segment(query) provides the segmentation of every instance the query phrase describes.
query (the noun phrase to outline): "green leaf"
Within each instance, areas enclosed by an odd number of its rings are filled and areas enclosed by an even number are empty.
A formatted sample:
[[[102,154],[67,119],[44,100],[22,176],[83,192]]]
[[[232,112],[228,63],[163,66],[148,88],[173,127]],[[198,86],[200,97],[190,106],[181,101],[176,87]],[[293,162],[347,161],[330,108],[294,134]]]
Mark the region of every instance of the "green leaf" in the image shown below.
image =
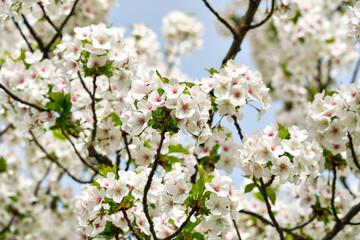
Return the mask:
[[[296,25],[299,18],[300,16],[301,18],[301,14],[300,10],[297,10],[294,17],[290,19],[295,25]]]
[[[102,164],[99,170],[99,173],[105,177],[107,177],[107,173],[111,172],[115,174],[116,178],[117,176],[117,168],[115,164],[113,164],[113,167],[106,166],[103,164]]]
[[[325,42],[328,43],[334,43],[336,39],[334,38],[336,37],[332,37],[332,38],[326,40]]]
[[[278,132],[279,138],[284,139],[290,139],[290,134],[289,132],[282,124],[278,123]]]
[[[208,69],[206,68],[204,69],[212,75],[215,73],[219,73],[218,72],[216,69],[212,68]]]
[[[274,206],[275,204],[276,198],[276,194],[271,188],[267,188],[266,191],[266,192],[268,196],[268,197]]]
[[[4,157],[0,157],[0,173],[3,172],[5,172],[7,169],[7,162],[5,158]]]
[[[165,91],[162,89],[157,89],[157,93],[158,92],[161,97]]]
[[[165,77],[161,76],[161,75],[156,69],[156,72],[158,76],[161,80],[163,83],[168,84],[169,83],[169,79]]]
[[[189,154],[189,151],[186,149],[180,144],[176,145],[176,146],[171,144],[170,146],[169,144],[169,153],[168,151],[169,155],[171,153],[180,153]]]
[[[206,172],[205,170],[201,168],[199,164],[197,164],[199,174],[199,178],[196,183],[196,184],[199,188],[199,191],[201,195],[205,189],[205,176]]]
[[[245,186],[245,193],[251,192],[256,186],[256,184],[255,183],[251,183]]]
[[[174,156],[165,156],[165,158],[170,166],[178,162],[181,162],[180,159]]]
[[[65,136],[65,134],[64,136],[60,130],[52,130],[53,135],[54,137],[63,141],[66,141],[67,139]]]
[[[325,90],[324,98],[326,96],[331,96],[335,94],[339,94],[338,93],[337,91],[329,91]]]
[[[282,67],[283,73],[285,77],[291,77],[292,75],[292,73],[287,69],[287,65],[285,64],[284,64],[280,67]]]
[[[109,118],[110,117],[112,118],[112,122],[116,125],[114,126],[121,126],[122,124],[122,122],[119,117],[115,112],[113,112],[109,114],[105,119]]]

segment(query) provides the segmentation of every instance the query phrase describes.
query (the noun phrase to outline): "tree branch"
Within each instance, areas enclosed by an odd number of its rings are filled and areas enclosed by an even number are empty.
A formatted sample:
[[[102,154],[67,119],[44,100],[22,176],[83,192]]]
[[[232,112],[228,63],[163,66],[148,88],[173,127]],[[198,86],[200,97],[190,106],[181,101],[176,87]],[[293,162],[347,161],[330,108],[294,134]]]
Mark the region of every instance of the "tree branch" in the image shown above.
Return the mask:
[[[54,158],[50,155],[49,154],[44,148],[37,140],[35,136],[31,130],[29,130],[29,132],[31,135],[35,143],[46,156],[48,159],[54,163],[66,173],[67,173],[67,175],[77,182],[80,183],[84,184],[88,183],[92,183],[92,181],[84,181],[80,179],[79,179],[73,175],[63,166]]]
[[[234,115],[231,116],[234,121],[234,124],[237,130],[241,140],[243,143],[244,136],[243,136],[241,128],[237,121],[237,117]]]
[[[91,98],[92,98],[92,94],[88,88],[87,87],[81,75],[80,71],[77,71],[78,76],[81,83],[83,87],[90,97]]]
[[[340,221],[336,222],[336,223],[332,229],[326,234],[322,240],[329,240],[334,238],[345,226],[345,225],[349,224],[351,219],[357,214],[359,213],[360,209],[360,203],[359,203],[355,205],[354,205],[344,217]]]
[[[34,29],[30,24],[25,16],[22,13],[23,21],[24,19],[24,24],[26,25],[29,30],[31,34],[38,44],[39,47],[42,52],[44,52],[44,45],[41,39],[37,34]]]
[[[17,215],[16,211],[15,213],[14,211],[13,214],[10,220],[6,226],[0,231],[0,236],[4,233],[9,229],[10,229],[10,228],[14,221]]]
[[[52,45],[57,39],[58,37],[62,37],[62,31],[64,27],[70,18],[73,14],[77,5],[79,2],[79,0],[75,0],[75,1],[70,12],[62,23],[58,29],[57,33],[54,36],[50,41],[43,51],[43,59],[46,58],[48,58],[48,53]]]
[[[141,240],[142,240],[142,239],[135,230],[130,221],[128,217],[125,209],[123,207],[121,210],[123,213],[125,219],[129,227],[136,238],[136,239]]]
[[[270,221],[265,218],[259,214],[254,212],[249,211],[242,209],[244,210],[240,210],[239,213],[243,213],[254,217],[258,219],[264,223],[272,226],[275,227],[275,225]],[[292,232],[292,230],[284,228],[282,228],[283,231],[293,236],[295,239],[300,240],[308,240],[308,238],[304,237]]]
[[[51,111],[47,109],[30,102],[23,100],[22,99],[18,97],[10,91],[1,83],[0,84],[0,88],[4,90],[10,97],[16,101],[17,101],[23,104],[36,109],[39,111],[44,112],[49,112]]]
[[[128,171],[130,166],[130,162],[132,158],[131,153],[129,148],[129,144],[127,140],[127,134],[126,132],[122,132],[122,135],[124,140],[125,146],[128,156],[128,161],[126,166],[125,171]]]
[[[229,29],[229,30],[232,34],[234,38],[237,37],[237,33],[236,32],[230,24],[216,12],[208,2],[207,0],[203,0],[203,1],[207,7],[217,18],[220,22],[224,24],[227,29]]]
[[[26,37],[22,31],[18,23],[13,19],[13,21],[16,27],[19,31],[22,37],[26,43],[28,47],[33,54],[34,50],[30,44]]]
[[[63,128],[61,128],[62,133],[67,139],[70,143],[76,154],[83,164],[84,164],[91,169],[97,174],[99,174],[98,170],[96,169],[83,158],[77,149],[75,145],[70,138],[65,132]]]
[[[346,177],[344,176],[340,176],[340,180],[343,185],[347,190],[353,198],[356,198],[356,196],[351,190],[346,181]]]
[[[166,237],[159,240],[169,240],[177,236],[183,229],[190,220],[192,216],[197,210],[197,208],[196,204],[195,204],[191,211],[186,219],[175,232],[167,237]]]
[[[256,12],[258,8],[261,1],[262,0],[250,0],[249,3],[248,8],[242,20],[237,29],[237,33],[236,36],[233,41],[231,46],[222,62],[222,64],[226,63],[228,60],[233,58],[237,55],[236,54],[242,49],[240,48],[246,34],[250,29],[251,23],[253,20]]]
[[[332,188],[331,205],[332,212],[337,223],[338,222],[340,221],[340,220],[337,214],[334,202],[335,200],[336,184],[337,176],[336,167],[334,163],[332,165],[333,177]]]
[[[143,206],[145,215],[149,223],[150,227],[150,231],[152,234],[154,239],[156,240],[158,239],[156,235],[156,233],[154,229],[154,224],[150,216],[148,208],[147,197],[148,191],[150,190],[150,186],[157,167],[159,163],[161,150],[165,137],[166,129],[165,125],[164,128],[161,133],[160,143],[158,148],[157,151],[156,157],[154,161],[153,166],[147,180],[147,182],[144,189],[143,202]],[[165,115],[165,119],[167,116],[168,115]]]
[[[297,230],[302,228],[306,226],[316,219],[317,215],[318,214],[314,214],[314,216],[307,221],[299,225],[289,229],[287,230],[292,231]]]
[[[237,234],[239,240],[242,240],[239,230],[236,223],[235,219],[232,219],[233,224]]]
[[[4,135],[9,129],[13,127],[13,125],[12,124],[8,124],[5,128],[5,129],[0,132],[0,136],[1,138],[3,134]]]
[[[51,168],[53,163],[51,162],[48,167],[43,177],[41,177],[43,178],[39,180],[35,188],[34,192],[34,196],[38,197],[36,196],[38,196],[38,192],[40,188],[41,183],[44,181],[50,172]]]
[[[348,131],[347,133],[349,141],[349,148],[350,148],[353,159],[354,162],[358,169],[360,170],[360,165],[359,163],[354,149],[352,137],[350,133]]]
[[[271,175],[271,176],[267,183],[264,184],[265,189],[266,188],[270,186],[273,182],[275,178],[275,175]]]
[[[44,6],[43,7],[42,2],[39,2],[37,3],[41,9],[43,13],[44,18],[48,21],[48,22],[55,30],[58,34],[60,34],[59,31],[59,29],[57,27],[50,18],[46,12]]]
[[[97,125],[97,117],[95,107],[96,102],[95,95],[97,86],[96,82],[97,78],[97,75],[95,75],[93,79],[93,91],[91,99],[92,103],[91,102],[91,107],[93,115],[93,129],[91,135],[91,142],[95,142],[94,141],[96,137]]]
[[[247,27],[245,28],[249,29],[253,29],[259,27],[265,23],[265,22],[269,20],[273,13],[275,8],[275,0],[272,0],[271,6],[271,10],[270,11],[266,17],[265,19],[258,23]]]
[[[279,225],[275,217],[273,212],[272,211],[271,206],[269,202],[268,196],[267,194],[265,185],[261,177],[260,180],[261,185],[259,187],[259,185],[254,179],[254,182],[258,188],[264,199],[267,209],[268,214],[274,225],[274,226],[278,232],[281,240],[284,240],[283,231],[283,230]]]

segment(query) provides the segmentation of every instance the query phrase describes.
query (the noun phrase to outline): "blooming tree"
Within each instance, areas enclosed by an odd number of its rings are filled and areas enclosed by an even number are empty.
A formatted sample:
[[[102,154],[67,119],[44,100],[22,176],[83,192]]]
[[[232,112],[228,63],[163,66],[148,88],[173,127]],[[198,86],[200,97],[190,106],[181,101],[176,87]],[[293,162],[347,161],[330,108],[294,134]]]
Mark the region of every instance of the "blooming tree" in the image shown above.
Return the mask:
[[[220,34],[232,37],[233,41],[219,68],[210,68],[203,78],[193,81],[179,70],[180,57],[193,53],[201,46],[204,27],[194,16],[178,11],[171,12],[163,18],[163,35],[167,45],[162,49],[154,32],[144,24],[134,24],[126,36],[124,28],[106,26],[107,14],[115,2],[110,0],[25,1],[3,0],[0,4],[0,114],[3,129],[0,134],[0,239],[282,239],[360,239],[360,209],[359,183],[360,171],[360,86],[356,78],[360,63],[357,46],[360,36],[360,2],[336,0],[266,0],[231,1],[223,9],[215,10],[207,0],[203,0],[204,5],[214,17]],[[258,120],[269,108],[272,99],[283,104],[276,122],[247,136],[243,134],[238,120],[244,119],[243,107],[250,104],[258,113]],[[235,60],[245,37],[251,42],[258,72]],[[230,175],[236,167],[241,171],[243,180],[237,189]],[[73,189],[75,182],[82,184],[82,193]],[[224,126],[225,120],[234,125],[235,132]]]

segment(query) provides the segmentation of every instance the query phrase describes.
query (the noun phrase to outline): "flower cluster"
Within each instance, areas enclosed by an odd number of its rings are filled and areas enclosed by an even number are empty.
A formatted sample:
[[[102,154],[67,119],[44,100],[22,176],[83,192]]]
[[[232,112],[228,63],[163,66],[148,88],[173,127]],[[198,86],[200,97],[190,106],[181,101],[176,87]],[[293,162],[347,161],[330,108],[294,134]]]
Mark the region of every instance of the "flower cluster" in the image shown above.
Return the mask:
[[[317,177],[324,168],[324,160],[321,147],[316,141],[309,139],[307,130],[301,130],[295,126],[290,127],[288,130],[279,124],[279,128],[275,126],[268,126],[264,129],[264,133],[258,131],[245,139],[243,148],[239,152],[239,158],[237,162],[238,165],[246,175],[254,176],[257,178],[274,176],[278,177],[281,183],[292,182],[290,183],[299,184],[306,179]]]
[[[115,225],[125,236],[131,232],[128,226],[128,221],[134,223],[134,227],[138,228],[142,233],[149,236],[151,227],[146,215],[150,215],[155,232],[158,237],[163,238],[172,234],[187,218],[192,217],[191,221],[198,224],[202,219],[206,219],[201,223],[202,231],[207,232],[211,235],[218,235],[226,232],[229,221],[226,216],[230,213],[237,214],[239,194],[230,183],[231,179],[221,175],[215,170],[214,175],[202,176],[200,181],[193,185],[188,182],[190,176],[178,162],[172,171],[167,172],[160,178],[154,176],[147,197],[149,207],[145,209],[143,203],[144,191],[151,168],[138,168],[135,172],[129,171],[107,172],[105,177],[98,178],[95,184],[87,186],[83,191],[79,203],[83,212],[79,218],[79,231],[88,236],[92,237],[111,236]],[[194,212],[199,213],[193,216]]]
[[[167,49],[169,55],[169,59],[175,58],[175,59],[179,57],[179,55],[187,55],[192,52],[198,49],[203,44],[200,38],[202,35],[205,27],[192,16],[184,13],[180,11],[173,11],[163,18],[163,25],[162,29],[164,38],[168,43],[169,45]]]
[[[242,117],[242,107],[247,103],[253,101],[261,102],[262,108],[259,112],[259,118],[267,110],[270,105],[271,100],[269,94],[269,89],[264,84],[260,72],[253,72],[251,68],[241,63],[236,63],[232,60],[229,60],[223,68],[218,72],[213,73],[212,77],[203,78],[201,81],[203,83],[202,88],[204,91],[209,92],[213,90],[216,98],[215,102],[218,106],[218,111],[220,115],[237,115],[240,120]]]
[[[347,158],[349,159],[348,164],[356,169],[353,159],[351,149],[346,147],[349,141],[349,137],[352,138],[352,145],[355,151],[355,154],[360,152],[359,134],[360,104],[360,84],[356,83],[347,86],[343,85],[340,88],[338,92],[324,92],[316,95],[314,101],[309,106],[309,114],[307,120],[307,126],[313,136],[326,148],[334,154],[343,153],[347,150]]]
[[[347,17],[338,10],[348,7],[341,1],[324,0],[315,2],[310,0],[303,1],[289,0],[286,5],[280,4],[275,12],[273,18],[266,25],[250,33],[254,59],[264,77],[264,81],[271,90],[271,96],[275,99],[280,99],[284,102],[283,109],[278,116],[278,121],[287,126],[302,124],[298,115],[306,117],[308,113],[306,102],[318,92],[335,85],[336,76],[343,73],[347,73],[353,70],[347,66],[353,66],[359,56],[353,42],[348,35],[348,30],[344,25]]]
[[[29,1],[7,0],[0,3],[0,21],[4,21],[11,17],[15,22],[19,22],[23,19],[22,15],[26,15],[27,20],[32,26],[38,37],[39,37],[46,42],[50,42],[56,32],[65,20],[66,24],[62,30],[65,33],[72,33],[74,28],[78,26],[86,26],[91,24],[106,23],[109,10],[116,2],[113,0],[92,0],[82,1],[78,0],[56,1]],[[22,28],[30,40],[36,41],[27,28]],[[48,22],[44,20],[44,12],[51,20],[56,27],[56,29]],[[78,15],[74,18],[66,19],[67,17],[70,13]]]
[[[349,35],[354,38],[358,41],[360,38],[360,3],[358,0],[353,7],[349,6],[349,11],[347,12],[348,16],[348,23],[349,31]]]

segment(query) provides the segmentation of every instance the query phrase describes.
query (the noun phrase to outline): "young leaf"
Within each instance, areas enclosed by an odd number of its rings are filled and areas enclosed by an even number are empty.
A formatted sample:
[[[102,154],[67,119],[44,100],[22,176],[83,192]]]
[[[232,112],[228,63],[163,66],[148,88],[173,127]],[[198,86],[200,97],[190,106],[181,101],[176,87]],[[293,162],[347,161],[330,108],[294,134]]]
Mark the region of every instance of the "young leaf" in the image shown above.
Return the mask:
[[[3,172],[5,172],[7,168],[7,163],[5,158],[1,157],[0,158],[0,173]]]
[[[289,132],[282,124],[278,123],[278,126],[279,138],[284,139],[290,139],[290,134]]]
[[[256,186],[256,184],[255,183],[251,183],[245,186],[245,193],[251,192]]]
[[[158,76],[161,80],[163,83],[168,84],[169,83],[169,79],[165,77],[161,76],[161,75],[156,69],[156,72]]]
[[[268,196],[268,197],[272,203],[274,206],[275,204],[276,198],[276,194],[272,189],[268,188],[267,187],[266,192]]]
[[[184,148],[181,144],[177,144],[179,145],[169,145],[169,153],[168,151],[169,155],[171,153],[177,152],[175,153],[181,153],[188,154],[189,152],[188,150]]]

